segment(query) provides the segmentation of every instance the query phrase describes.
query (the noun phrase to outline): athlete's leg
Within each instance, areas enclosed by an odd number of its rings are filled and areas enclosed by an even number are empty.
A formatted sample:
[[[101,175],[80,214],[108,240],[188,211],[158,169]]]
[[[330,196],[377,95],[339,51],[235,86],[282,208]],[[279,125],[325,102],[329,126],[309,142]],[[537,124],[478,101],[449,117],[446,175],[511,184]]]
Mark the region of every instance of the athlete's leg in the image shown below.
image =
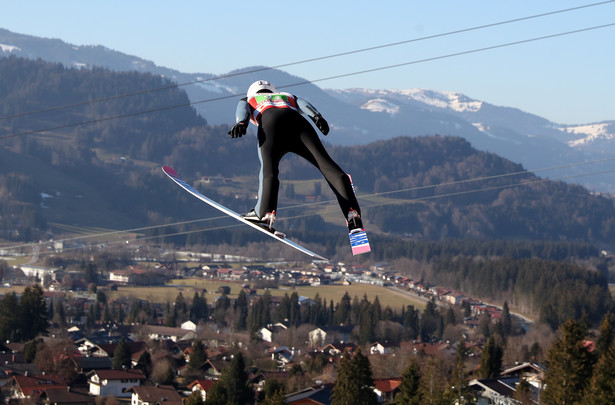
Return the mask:
[[[261,124],[258,129],[258,154],[261,165],[259,176],[259,183],[258,200],[254,210],[261,219],[268,212],[277,210],[279,186],[279,165],[280,161],[286,152],[283,140],[284,133],[283,128],[280,124],[283,110],[273,110],[267,112],[263,115]]]
[[[304,124],[300,126],[301,130],[299,137],[299,142],[294,145],[292,152],[301,156],[313,164],[321,172],[336,196],[341,209],[345,217],[348,218],[349,210],[354,209],[360,215],[360,209],[359,204],[353,191],[351,182],[349,177],[329,155],[312,126],[305,120],[301,118]]]

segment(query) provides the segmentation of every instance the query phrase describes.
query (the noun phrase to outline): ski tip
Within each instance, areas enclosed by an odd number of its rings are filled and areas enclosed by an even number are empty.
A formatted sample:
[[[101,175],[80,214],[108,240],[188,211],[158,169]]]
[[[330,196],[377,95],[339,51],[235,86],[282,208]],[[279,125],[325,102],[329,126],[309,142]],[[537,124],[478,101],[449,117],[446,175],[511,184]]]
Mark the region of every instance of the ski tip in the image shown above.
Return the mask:
[[[164,173],[171,176],[176,177],[178,176],[175,170],[169,166],[163,166],[162,169]]]

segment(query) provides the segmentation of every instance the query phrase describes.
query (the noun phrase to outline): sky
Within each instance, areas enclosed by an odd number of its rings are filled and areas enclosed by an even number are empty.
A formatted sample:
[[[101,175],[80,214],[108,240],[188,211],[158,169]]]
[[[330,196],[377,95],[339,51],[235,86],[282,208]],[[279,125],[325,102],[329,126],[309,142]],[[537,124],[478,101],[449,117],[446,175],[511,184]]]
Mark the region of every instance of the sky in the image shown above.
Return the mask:
[[[462,93],[469,97],[500,106],[514,107],[540,116],[559,124],[584,124],[615,119],[613,100],[615,96],[615,26],[538,40],[533,39],[615,23],[615,1],[583,0],[538,1],[534,0],[499,1],[458,0],[306,1],[295,2],[272,0],[264,2],[197,0],[166,1],[152,0],[107,0],[103,2],[68,0],[3,0],[0,4],[0,27],[17,33],[61,40],[76,45],[100,45],[187,73],[209,73],[222,75],[236,69],[253,66],[284,66],[280,69],[325,88],[411,89],[419,88]],[[497,23],[589,5],[580,9],[504,24]],[[321,58],[375,47],[379,48],[336,57]],[[494,24],[498,25],[467,31],[467,29]],[[519,41],[529,42],[504,46]]]

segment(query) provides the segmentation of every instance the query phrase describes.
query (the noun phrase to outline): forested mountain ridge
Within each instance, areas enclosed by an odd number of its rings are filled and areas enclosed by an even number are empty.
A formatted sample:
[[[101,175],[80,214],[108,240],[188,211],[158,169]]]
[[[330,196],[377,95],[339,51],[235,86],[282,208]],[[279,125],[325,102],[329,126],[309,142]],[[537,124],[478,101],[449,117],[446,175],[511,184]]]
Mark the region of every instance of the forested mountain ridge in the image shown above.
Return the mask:
[[[0,136],[3,150],[0,155],[0,215],[6,238],[28,239],[25,234],[35,228],[44,230],[48,222],[70,221],[76,224],[111,228],[158,224],[162,221],[188,218],[198,204],[176,190],[163,177],[159,169],[162,164],[174,166],[191,181],[207,176],[245,176],[253,178],[247,190],[255,193],[258,166],[255,141],[251,135],[234,141],[227,136],[228,126],[209,126],[193,110],[185,93],[167,80],[150,74],[113,72],[103,69],[81,70],[45,62],[9,57],[0,59]],[[467,141],[453,137],[430,136],[417,138],[403,137],[352,147],[333,146],[330,151],[343,168],[353,175],[359,194],[379,193],[379,199],[365,204],[366,219],[373,227],[389,233],[411,234],[429,239],[454,238],[505,238],[590,241],[599,243],[612,241],[615,234],[615,211],[609,199],[592,195],[581,187],[544,180],[524,171],[523,167],[489,153],[475,151]],[[299,159],[289,158],[282,163],[282,180],[320,178],[319,174]],[[235,199],[236,189],[224,192],[212,187],[208,194],[238,209],[245,209],[251,202],[246,198]],[[78,200],[62,201],[62,196],[78,196]],[[324,188],[322,197],[331,199],[332,195]],[[130,93],[134,96],[118,98],[114,96]],[[143,89],[166,89],[143,93]],[[66,105],[75,105],[71,108],[55,109]],[[100,102],[82,102],[109,98]]]

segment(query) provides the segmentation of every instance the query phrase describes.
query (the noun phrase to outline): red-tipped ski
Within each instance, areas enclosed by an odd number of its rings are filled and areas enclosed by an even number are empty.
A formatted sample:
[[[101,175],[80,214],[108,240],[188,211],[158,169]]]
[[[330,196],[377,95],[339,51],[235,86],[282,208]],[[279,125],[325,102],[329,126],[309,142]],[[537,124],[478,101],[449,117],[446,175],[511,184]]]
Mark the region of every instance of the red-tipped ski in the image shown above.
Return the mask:
[[[371,248],[369,242],[365,229],[355,230],[349,232],[349,236],[351,248],[353,255],[357,255],[371,252]],[[354,185],[352,181],[352,177],[348,174],[351,184],[354,193]]]

